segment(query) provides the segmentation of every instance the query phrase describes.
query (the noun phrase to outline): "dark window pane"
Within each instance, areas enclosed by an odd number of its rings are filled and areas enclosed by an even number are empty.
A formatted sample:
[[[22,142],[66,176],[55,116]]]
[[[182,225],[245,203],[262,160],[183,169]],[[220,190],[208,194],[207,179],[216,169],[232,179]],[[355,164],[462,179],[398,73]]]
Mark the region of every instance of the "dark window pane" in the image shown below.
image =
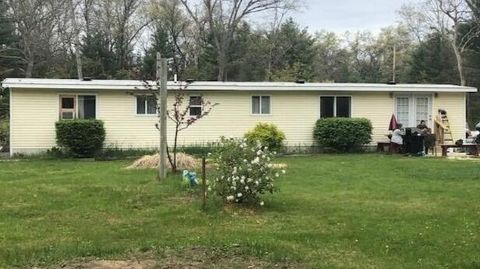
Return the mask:
[[[270,114],[270,97],[268,96],[263,96],[261,102],[261,113],[264,114]]]
[[[155,97],[151,96],[148,96],[147,99],[147,114],[156,114],[157,112],[156,101]]]
[[[190,105],[195,106],[201,106],[202,104],[202,97],[198,96],[191,96],[190,99]]]
[[[344,117],[348,118],[351,117],[351,97],[337,97],[336,102],[336,116],[339,117]]]
[[[74,98],[72,97],[62,97],[62,109],[73,109],[74,107]]]
[[[201,115],[202,111],[202,108],[200,107],[190,107],[190,116],[197,116]]]
[[[79,118],[84,119],[95,119],[96,117],[96,97],[94,96],[79,96],[78,99],[79,105],[78,110]]]
[[[334,117],[334,97],[321,97],[321,105],[320,103],[321,111],[321,118],[327,118]]]
[[[253,96],[252,99],[252,114],[260,114],[260,97],[258,96]]]
[[[145,105],[145,96],[138,96],[136,97],[137,99],[137,114],[145,114],[146,110]]]

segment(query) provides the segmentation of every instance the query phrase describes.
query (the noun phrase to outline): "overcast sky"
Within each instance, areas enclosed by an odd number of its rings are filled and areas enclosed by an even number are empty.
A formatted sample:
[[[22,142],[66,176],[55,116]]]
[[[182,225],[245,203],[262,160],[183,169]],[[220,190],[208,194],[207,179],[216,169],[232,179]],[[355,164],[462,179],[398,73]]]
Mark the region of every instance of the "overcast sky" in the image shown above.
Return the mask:
[[[421,0],[303,0],[306,6],[292,15],[297,22],[304,27],[308,27],[309,31],[313,32],[318,31],[323,29],[340,33],[347,31],[367,30],[371,30],[376,32],[382,28],[394,24],[398,19],[396,11],[404,4],[411,2],[417,2]]]

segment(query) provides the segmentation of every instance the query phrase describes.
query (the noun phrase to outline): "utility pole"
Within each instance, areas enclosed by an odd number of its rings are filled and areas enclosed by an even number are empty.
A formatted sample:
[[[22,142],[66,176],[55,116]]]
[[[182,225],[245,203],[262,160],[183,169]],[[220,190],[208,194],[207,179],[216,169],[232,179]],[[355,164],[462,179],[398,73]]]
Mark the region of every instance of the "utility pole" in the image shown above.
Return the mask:
[[[158,90],[158,95],[156,99],[159,101],[159,127],[160,131],[159,158],[159,166],[158,177],[159,181],[163,181],[166,179],[167,173],[166,161],[167,157],[167,125],[166,127],[167,119],[167,70],[167,59],[161,57],[160,53],[158,51],[156,57],[156,82]]]

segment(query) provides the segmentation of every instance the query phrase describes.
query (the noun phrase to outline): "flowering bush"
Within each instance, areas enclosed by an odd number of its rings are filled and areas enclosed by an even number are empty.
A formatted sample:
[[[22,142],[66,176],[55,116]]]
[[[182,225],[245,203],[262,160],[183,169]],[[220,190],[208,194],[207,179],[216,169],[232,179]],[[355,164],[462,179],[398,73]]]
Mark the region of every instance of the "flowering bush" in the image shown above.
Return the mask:
[[[268,148],[263,146],[259,143],[252,145],[244,139],[222,138],[218,150],[214,156],[214,161],[217,166],[217,176],[212,184],[211,189],[224,200],[231,203],[258,203],[263,206],[264,204],[260,196],[266,193],[273,193],[276,189],[274,185],[275,180],[285,173],[285,170],[281,170],[275,167],[272,163],[272,159],[274,158],[275,152],[270,152]]]

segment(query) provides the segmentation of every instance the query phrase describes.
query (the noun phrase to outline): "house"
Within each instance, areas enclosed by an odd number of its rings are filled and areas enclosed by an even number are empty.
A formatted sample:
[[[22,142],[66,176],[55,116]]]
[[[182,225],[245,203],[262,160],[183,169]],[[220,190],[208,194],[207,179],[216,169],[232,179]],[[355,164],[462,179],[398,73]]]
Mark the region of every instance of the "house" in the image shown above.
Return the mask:
[[[398,121],[407,127],[416,125],[422,120],[426,120],[431,127],[439,109],[447,110],[454,139],[465,138],[466,109],[466,93],[478,91],[474,88],[449,85],[411,85],[316,83],[242,82],[192,82],[185,91],[191,103],[202,96],[214,103],[219,103],[209,116],[199,121],[181,134],[178,142],[183,145],[199,144],[217,140],[221,136],[230,136],[239,137],[259,122],[272,122],[285,132],[287,146],[310,146],[314,144],[312,133],[315,122],[320,118],[329,117],[364,117],[371,120],[373,127],[373,141],[385,141],[391,114],[396,114]],[[55,122],[61,119],[86,118],[95,118],[104,121],[106,132],[106,144],[124,148],[152,148],[158,144],[158,132],[154,125],[157,121],[154,98],[149,97],[141,81],[98,80],[84,81],[68,79],[16,79],[11,78],[3,80],[3,86],[10,89],[11,153],[32,153],[46,150],[56,145],[55,138]],[[173,91],[178,90],[183,83],[168,82],[169,104],[173,102]],[[169,137],[173,136],[172,124],[169,124]],[[192,116],[198,113],[198,109],[191,109]]]

